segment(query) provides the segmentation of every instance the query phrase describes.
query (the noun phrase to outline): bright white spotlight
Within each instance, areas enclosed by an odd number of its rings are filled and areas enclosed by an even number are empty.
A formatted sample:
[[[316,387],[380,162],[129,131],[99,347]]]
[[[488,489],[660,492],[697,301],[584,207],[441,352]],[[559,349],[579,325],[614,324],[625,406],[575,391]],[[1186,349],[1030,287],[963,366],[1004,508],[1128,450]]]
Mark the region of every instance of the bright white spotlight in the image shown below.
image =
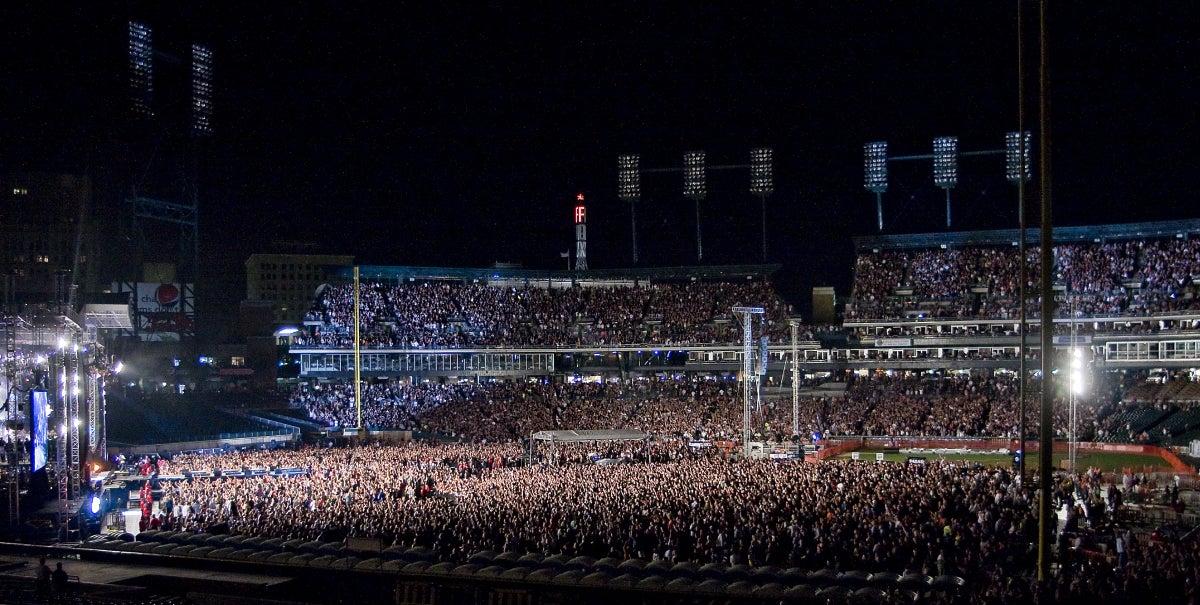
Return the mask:
[[[90,510],[91,514],[95,515],[99,514],[101,504],[99,496],[93,496],[90,501]]]

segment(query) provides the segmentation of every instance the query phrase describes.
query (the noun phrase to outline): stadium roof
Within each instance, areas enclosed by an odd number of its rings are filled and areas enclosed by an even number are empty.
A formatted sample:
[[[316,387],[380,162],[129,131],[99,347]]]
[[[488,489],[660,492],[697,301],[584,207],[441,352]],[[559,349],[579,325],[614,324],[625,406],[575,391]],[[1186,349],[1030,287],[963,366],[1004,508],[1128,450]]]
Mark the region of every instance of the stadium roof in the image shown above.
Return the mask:
[[[736,265],[611,269],[590,270],[579,272],[563,270],[543,270],[512,268],[458,268],[391,266],[359,266],[360,279],[382,279],[399,280],[418,279],[427,280],[490,281],[495,280],[587,282],[608,280],[677,281],[719,279],[718,280],[764,278],[776,272],[782,267],[778,264]],[[353,267],[343,267],[334,275],[345,280],[353,279]]]
[[[543,441],[572,442],[619,441],[647,440],[651,435],[641,431],[632,430],[551,430],[534,432],[532,439]]]
[[[937,233],[860,236],[853,239],[856,251],[880,249],[910,249],[982,245],[1013,245],[1019,240],[1020,229],[1006,230],[968,231]],[[1053,237],[1055,242],[1096,242],[1140,238],[1186,237],[1200,234],[1200,218],[1191,220],[1130,223],[1094,226],[1058,227],[1053,228]],[[1026,229],[1026,240],[1031,246],[1040,241],[1040,229]]]

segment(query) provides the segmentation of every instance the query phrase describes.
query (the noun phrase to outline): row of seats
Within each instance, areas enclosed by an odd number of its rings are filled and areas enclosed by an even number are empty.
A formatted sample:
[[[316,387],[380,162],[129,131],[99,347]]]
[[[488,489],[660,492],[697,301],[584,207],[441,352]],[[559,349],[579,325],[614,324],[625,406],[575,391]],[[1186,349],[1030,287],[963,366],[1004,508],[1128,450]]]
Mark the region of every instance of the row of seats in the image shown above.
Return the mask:
[[[854,595],[874,603],[901,596],[904,602],[919,602],[922,595],[936,593],[961,593],[967,582],[961,577],[949,575],[935,577],[912,573],[817,570],[708,563],[629,560],[529,553],[483,551],[470,556],[466,562],[436,562],[430,549],[393,546],[374,553],[348,548],[344,544],[272,539],[234,535],[218,535],[150,530],[137,535],[97,536],[83,543],[80,548],[108,551],[215,560],[256,562],[277,565],[403,574],[423,577],[436,576],[475,580],[497,579],[525,583],[590,586],[601,588],[735,595],[788,600],[816,597],[825,602],[844,602]]]

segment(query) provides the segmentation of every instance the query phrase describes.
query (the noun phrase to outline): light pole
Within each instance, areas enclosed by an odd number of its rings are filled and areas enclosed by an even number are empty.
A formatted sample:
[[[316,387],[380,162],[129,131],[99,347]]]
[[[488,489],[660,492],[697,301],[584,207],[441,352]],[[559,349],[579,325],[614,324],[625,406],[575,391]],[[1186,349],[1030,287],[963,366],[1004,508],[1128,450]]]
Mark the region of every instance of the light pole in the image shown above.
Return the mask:
[[[750,151],[751,158],[750,169],[751,179],[750,192],[760,197],[762,214],[762,262],[767,263],[767,223],[766,198],[773,193],[773,152],[771,148],[755,148]]]
[[[638,251],[636,233],[636,206],[641,197],[640,182],[640,157],[637,153],[618,156],[618,195],[619,199],[626,201],[630,204],[631,214],[631,232],[632,264],[636,265],[638,261]]]
[[[1078,417],[1078,400],[1086,393],[1087,383],[1087,377],[1085,371],[1084,351],[1077,346],[1075,334],[1076,326],[1073,317],[1072,322],[1072,348],[1070,378],[1070,415],[1071,431],[1070,468],[1073,473],[1077,471],[1078,435],[1077,431]]]
[[[684,180],[683,193],[685,197],[694,200],[695,204],[697,263],[702,262],[702,250],[701,227],[700,205],[706,194],[705,151],[694,151],[685,153],[684,158]]]
[[[1026,401],[1027,371],[1026,366],[1028,322],[1027,317],[1027,288],[1028,260],[1026,247],[1027,225],[1025,210],[1025,183],[1031,179],[1031,132],[1022,130],[1006,133],[1006,178],[1017,186],[1018,195],[1019,245],[1019,270],[1018,281],[1020,346],[1019,351],[1019,380],[1018,389],[1019,411],[1019,444],[1020,460],[1018,472],[1023,482],[1025,478],[1025,459],[1027,420]],[[1024,116],[1022,108],[1019,120],[1023,128]]]
[[[888,182],[888,172],[887,163],[888,145],[886,141],[877,141],[864,144],[864,188],[876,195],[878,230],[883,231],[882,193],[887,190]]]
[[[957,185],[958,145],[958,136],[937,137],[933,141],[933,172],[935,184],[945,190],[946,200],[946,227],[951,228],[951,209],[950,190]]]

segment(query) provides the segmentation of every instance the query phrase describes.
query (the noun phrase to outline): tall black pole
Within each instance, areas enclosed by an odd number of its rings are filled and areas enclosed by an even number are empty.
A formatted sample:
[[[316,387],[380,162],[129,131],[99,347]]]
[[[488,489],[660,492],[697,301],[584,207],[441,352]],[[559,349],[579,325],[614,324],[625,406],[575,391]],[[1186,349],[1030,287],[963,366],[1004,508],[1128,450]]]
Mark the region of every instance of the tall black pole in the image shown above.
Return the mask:
[[[636,266],[638,263],[638,251],[636,233],[636,205],[637,201],[636,198],[630,198],[631,218],[631,235],[632,257],[632,264]]]
[[[1026,359],[1028,352],[1027,334],[1028,330],[1027,304],[1028,300],[1027,286],[1028,276],[1028,265],[1026,243],[1027,228],[1025,190],[1025,167],[1027,163],[1025,141],[1025,102],[1024,29],[1023,24],[1024,14],[1022,8],[1025,0],[1017,0],[1017,37],[1018,83],[1018,134],[1017,138],[1018,150],[1017,154],[1018,162],[1017,173],[1019,236],[1019,328],[1021,340],[1019,350],[1019,382],[1018,386],[1019,414],[1019,446],[1020,458],[1018,471],[1023,484],[1027,480],[1026,467],[1027,406],[1026,399],[1027,375]]]
[[[1049,77],[1047,39],[1047,0],[1039,1],[1039,107],[1040,131],[1039,144],[1041,211],[1041,256],[1040,260],[1041,308],[1041,361],[1042,381],[1039,441],[1039,532],[1037,573],[1041,603],[1051,602],[1053,596],[1050,589],[1051,536],[1057,520],[1052,511],[1053,404],[1054,388],[1052,374],[1054,362],[1053,333],[1054,304],[1052,287],[1053,249],[1050,153]]]
[[[760,193],[759,195],[761,204],[762,218],[762,261],[765,265],[767,261],[767,223],[766,200],[766,193]]]

